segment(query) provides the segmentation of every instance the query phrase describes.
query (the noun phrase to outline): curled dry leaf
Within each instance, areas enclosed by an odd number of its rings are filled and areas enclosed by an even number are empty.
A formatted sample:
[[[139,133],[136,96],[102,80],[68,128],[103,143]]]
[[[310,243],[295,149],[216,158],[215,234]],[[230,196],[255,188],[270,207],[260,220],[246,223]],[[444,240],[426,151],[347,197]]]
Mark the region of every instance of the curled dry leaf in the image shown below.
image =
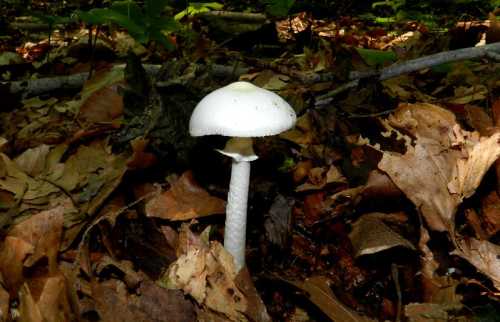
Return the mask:
[[[421,264],[421,278],[423,302],[428,302],[461,306],[462,295],[457,294],[456,289],[460,283],[460,282],[454,279],[450,276],[440,276],[437,272],[439,265],[432,251],[429,247],[428,244],[430,237],[428,230],[422,225],[420,227],[421,232],[418,246],[422,254],[420,258]]]
[[[475,266],[478,270],[490,278],[493,282],[496,288],[500,290],[500,246],[494,244],[485,240],[478,240],[474,238],[467,239],[456,239],[455,242],[457,247],[453,254],[457,255],[465,259]]]
[[[193,178],[192,173],[188,171],[183,174],[176,182],[174,182],[169,190],[151,199],[146,205],[146,214],[150,217],[155,217],[172,220],[186,220],[214,214],[220,214],[225,212],[225,201],[216,197],[212,196],[195,182]]]
[[[383,156],[378,166],[390,176],[393,181],[420,210],[431,228],[438,231],[454,231],[454,218],[457,207],[463,199],[472,195],[487,170],[500,154],[500,132],[485,138],[479,138],[476,132],[468,132],[460,128],[451,112],[432,104],[406,104],[401,106],[384,123],[389,131],[397,134],[399,138],[406,141],[406,154],[401,154],[393,152],[383,151]],[[408,132],[412,137],[403,134]]]
[[[448,187],[450,192],[459,196],[459,201],[471,196],[479,185],[483,176],[492,164],[497,160],[500,155],[500,133],[496,133],[491,136],[477,140],[471,140],[465,143],[470,146],[465,148],[466,157],[456,160],[456,164],[453,170],[452,180],[449,182]],[[466,131],[456,130],[459,131],[464,132]],[[466,137],[467,133],[463,136]]]
[[[377,253],[394,247],[403,247],[415,250],[415,247],[406,239],[386,225],[382,219],[382,212],[362,215],[353,225],[353,229],[349,236],[355,252],[356,257],[364,255]]]
[[[246,284],[251,283],[251,279],[240,279],[240,281],[247,281],[243,284],[237,284],[238,277],[232,256],[217,242],[212,242],[210,246],[200,243],[192,244],[169,268],[165,275],[161,278],[160,283],[171,289],[181,289],[187,294],[191,295],[203,308],[217,313],[221,316],[221,320],[226,319],[233,321],[271,321],[254,287]]]
[[[333,183],[346,183],[346,179],[341,173],[334,165],[330,165],[328,169],[325,167],[316,167],[309,170],[308,177],[308,181],[298,186],[295,191],[299,192],[313,190],[320,190],[328,184]]]

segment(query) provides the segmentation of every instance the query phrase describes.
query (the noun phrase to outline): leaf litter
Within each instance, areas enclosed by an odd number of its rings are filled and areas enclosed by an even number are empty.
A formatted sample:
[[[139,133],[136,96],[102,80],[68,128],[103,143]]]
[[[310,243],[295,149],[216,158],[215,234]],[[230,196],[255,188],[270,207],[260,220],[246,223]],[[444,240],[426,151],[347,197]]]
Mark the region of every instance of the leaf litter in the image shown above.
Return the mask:
[[[467,320],[477,311],[464,309],[472,297],[490,304],[500,290],[498,191],[494,170],[500,151],[498,126],[498,63],[479,61],[449,63],[373,83],[371,79],[355,88],[343,86],[352,67],[361,72],[435,52],[436,41],[422,24],[396,37],[381,28],[373,28],[356,19],[346,17],[337,22],[320,20],[304,13],[276,23],[280,46],[287,49],[272,60],[244,56],[227,46],[213,54],[217,61],[248,65],[252,70],[217,78],[190,61],[199,60],[210,66],[212,60],[198,47],[195,59],[175,60],[154,79],[162,85],[148,93],[134,89],[130,71],[104,64],[74,97],[34,97],[20,100],[17,107],[1,113],[0,142],[0,321],[272,321],[312,320],[353,321],[393,320],[430,321],[441,319]],[[295,128],[275,138],[256,141],[256,149],[262,153],[252,182],[247,257],[249,266],[238,273],[221,243],[227,178],[227,161],[212,152],[221,145],[217,138],[193,142],[186,138],[186,116],[203,95],[237,78],[250,81],[283,95],[301,115]],[[128,38],[113,45],[121,58],[131,48],[139,55],[154,57],[155,53],[118,31],[115,39]],[[81,68],[60,41],[49,63],[62,62],[75,71]],[[45,42],[19,49],[35,61],[48,50]],[[3,54],[2,64],[11,65],[21,57]],[[301,43],[306,33],[315,44]],[[297,42],[301,47],[301,54],[293,54]],[[213,45],[206,39],[197,44]]]

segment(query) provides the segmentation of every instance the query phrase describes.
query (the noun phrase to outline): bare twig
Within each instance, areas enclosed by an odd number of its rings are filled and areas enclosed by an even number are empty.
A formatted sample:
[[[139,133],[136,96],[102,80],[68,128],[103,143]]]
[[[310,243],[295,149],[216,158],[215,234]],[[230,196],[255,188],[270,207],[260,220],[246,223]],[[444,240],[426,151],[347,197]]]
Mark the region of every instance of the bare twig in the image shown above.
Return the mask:
[[[472,47],[443,52],[399,63],[394,64],[386,68],[382,69],[379,79],[383,80],[404,74],[435,66],[445,63],[463,60],[483,57],[487,57],[489,52],[500,52],[500,42],[496,42],[488,45],[477,47]]]
[[[482,46],[459,49],[435,54],[395,64],[382,69],[380,72],[374,71],[366,71],[364,72],[354,71],[350,73],[350,81],[317,98],[316,107],[330,103],[332,97],[348,89],[358,86],[360,79],[377,76],[378,80],[384,80],[399,76],[408,73],[416,71],[446,63],[462,60],[486,57],[496,59],[500,56],[500,42],[498,42]]]
[[[236,12],[228,11],[209,11],[198,14],[198,16],[212,18],[220,18],[229,20],[240,21],[245,21],[262,22],[267,20],[267,16],[265,14],[257,13]]]

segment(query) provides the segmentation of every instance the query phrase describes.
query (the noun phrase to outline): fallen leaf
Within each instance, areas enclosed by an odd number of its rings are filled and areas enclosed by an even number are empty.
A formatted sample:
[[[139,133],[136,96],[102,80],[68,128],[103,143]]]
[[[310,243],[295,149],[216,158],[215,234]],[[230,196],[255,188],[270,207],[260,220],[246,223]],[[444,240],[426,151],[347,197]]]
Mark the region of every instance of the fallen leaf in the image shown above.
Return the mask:
[[[9,315],[10,298],[9,293],[5,290],[3,286],[0,286],[0,322],[6,322],[10,320]]]
[[[129,142],[132,147],[133,153],[131,157],[127,162],[127,167],[130,169],[142,169],[147,168],[155,164],[157,160],[156,156],[153,153],[147,152],[145,150],[148,144],[148,140],[142,137],[138,137]]]
[[[78,319],[73,311],[69,296],[68,297],[69,292],[65,277],[57,273],[57,275],[45,278],[40,278],[42,286],[39,294],[35,294],[33,291],[29,293],[34,297],[36,302],[35,305],[43,318],[43,321],[63,322],[72,321]],[[26,298],[21,297],[20,301],[26,300]],[[27,303],[31,303],[30,299]]]
[[[328,169],[325,167],[317,167],[309,169],[308,177],[308,181],[298,186],[294,191],[298,192],[313,190],[320,190],[324,188],[327,184],[334,183],[346,183],[347,181],[346,179],[334,165],[330,165]]]
[[[92,296],[96,303],[96,308],[100,317],[100,321],[107,322],[113,322],[117,321],[126,322],[161,322],[165,321],[180,322],[194,322],[195,320],[192,304],[183,296],[182,292],[175,290],[168,290],[160,287],[151,282],[147,282],[138,289],[139,294],[129,293],[126,284],[119,280],[111,279],[99,283],[95,280],[91,286]]]
[[[307,226],[311,226],[320,220],[325,213],[325,192],[317,192],[312,194],[307,195],[304,199],[304,203],[303,207],[304,211],[304,222]]]
[[[280,194],[274,199],[267,215],[265,216],[264,225],[267,239],[273,244],[277,246],[281,249],[285,249],[289,241],[290,232],[292,228],[292,210],[294,202],[293,198],[287,198]]]
[[[168,270],[160,280],[160,284],[170,289],[182,289],[184,293],[191,295],[202,307],[222,315],[221,320],[226,318],[232,321],[271,321],[263,305],[257,311],[255,305],[262,302],[255,299],[259,297],[256,292],[252,292],[254,286],[236,285],[237,274],[232,256],[217,242],[213,242],[209,245],[202,243],[192,244],[186,248],[186,252],[179,257],[175,262],[171,264]],[[251,283],[251,279],[246,279],[247,283]],[[247,297],[244,292],[252,296]]]
[[[442,304],[446,304],[461,305],[462,297],[461,295],[457,293],[457,287],[461,283],[450,276],[440,276],[438,273],[439,264],[431,249],[429,248],[428,243],[430,240],[430,236],[428,231],[423,224],[420,227],[420,238],[418,246],[421,253],[420,259],[421,265],[421,279],[423,301]]]
[[[466,120],[469,125],[483,136],[490,135],[489,130],[493,125],[493,121],[492,119],[485,110],[485,109],[479,106],[467,104],[464,107],[466,114]]]
[[[455,89],[454,97],[447,100],[447,103],[454,104],[468,104],[472,102],[486,99],[488,94],[488,89],[483,85],[475,85],[470,87],[460,86]]]
[[[454,226],[454,217],[457,208],[464,198],[469,197],[474,192],[486,171],[500,154],[500,132],[485,138],[479,138],[477,134],[460,129],[452,113],[437,106],[429,104],[406,104],[399,107],[389,118],[385,124],[392,132],[396,132],[407,141],[405,154],[383,151],[383,156],[378,166],[390,176],[392,180],[416,206],[422,213],[431,228],[440,231],[452,231]],[[409,132],[415,139],[413,145],[410,138],[401,134],[399,130]]]
[[[495,235],[500,229],[500,198],[496,190],[491,192],[481,200],[482,215],[481,217],[484,221],[485,224],[484,227],[489,236]]]
[[[500,155],[500,133],[498,132],[489,137],[483,137],[478,140],[472,138],[468,140],[466,136],[469,133],[462,133],[467,140],[464,147],[463,152],[465,156],[456,160],[453,169],[452,178],[448,185],[449,191],[453,194],[457,194],[459,198],[459,202],[471,196],[479,185],[484,175],[491,165],[497,160]]]
[[[154,217],[172,220],[174,221],[185,220],[216,214],[220,214],[225,212],[225,202],[221,199],[212,196],[197,184],[194,180],[191,172],[185,172],[177,181],[173,183],[169,190],[151,199],[146,205],[146,215],[150,217]]]
[[[29,149],[25,151],[14,160],[18,167],[27,174],[31,176],[36,176],[40,174],[44,170],[46,165],[45,162],[48,154],[50,150],[50,146],[43,144],[35,148]]]
[[[24,266],[29,267],[35,265],[37,261],[44,257],[48,259],[49,272],[55,273],[57,269],[57,258],[62,236],[64,217],[63,218],[64,211],[63,207],[58,207],[53,209],[44,211],[14,226],[9,232],[8,236],[21,239],[33,246],[33,252],[24,260]]]
[[[20,306],[19,307],[19,316],[23,318],[23,322],[44,322],[40,309],[36,304],[35,300],[27,284],[23,284],[19,291]]]
[[[329,286],[330,282],[328,278],[323,276],[314,276],[301,281],[291,281],[283,279],[282,280],[304,291],[310,301],[314,304],[333,321],[340,322],[373,322],[375,321],[354,311],[347,307],[338,300]]]
[[[313,129],[311,117],[309,113],[306,113],[298,118],[294,128],[290,130],[284,132],[279,135],[280,138],[287,140],[299,145],[305,146],[309,145],[313,143],[315,139],[315,134],[313,133]]]
[[[3,242],[0,251],[0,270],[2,274],[6,288],[12,295],[16,294],[19,288],[24,282],[23,271],[25,258],[34,251],[34,246],[20,238],[7,236]]]
[[[465,259],[473,265],[481,272],[490,278],[497,289],[500,290],[500,246],[497,245],[485,240],[478,240],[474,238],[458,238],[454,240],[457,247],[452,253]]]
[[[122,81],[118,81],[107,85],[107,84],[100,88],[94,91],[85,99],[80,107],[78,118],[82,121],[86,121],[90,123],[110,122],[123,114],[123,97],[118,92],[118,86],[124,83]]]
[[[456,307],[448,305],[432,303],[409,303],[411,304],[405,305],[404,312],[409,322],[426,322],[445,321],[449,321],[449,316],[448,311],[455,311]]]
[[[293,174],[293,178],[294,182],[298,183],[305,179],[308,175],[310,171],[313,167],[313,164],[311,160],[304,160],[306,161],[301,161],[296,164],[294,168]]]
[[[356,257],[380,252],[395,247],[405,247],[415,251],[415,247],[409,241],[393,230],[388,225],[383,222],[381,213],[371,213],[362,215],[353,225],[352,231],[349,235]]]

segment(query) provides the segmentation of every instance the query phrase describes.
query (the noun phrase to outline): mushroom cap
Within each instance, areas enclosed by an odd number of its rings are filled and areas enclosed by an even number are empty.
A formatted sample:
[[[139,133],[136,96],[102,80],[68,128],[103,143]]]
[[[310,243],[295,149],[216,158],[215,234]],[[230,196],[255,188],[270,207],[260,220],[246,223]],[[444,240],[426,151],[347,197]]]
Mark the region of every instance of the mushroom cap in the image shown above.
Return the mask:
[[[213,91],[202,99],[195,108],[191,116],[189,127],[189,131],[192,136],[217,135],[236,137],[258,137],[278,134],[293,127],[296,121],[296,113],[286,101],[276,94],[247,82],[239,81]]]

